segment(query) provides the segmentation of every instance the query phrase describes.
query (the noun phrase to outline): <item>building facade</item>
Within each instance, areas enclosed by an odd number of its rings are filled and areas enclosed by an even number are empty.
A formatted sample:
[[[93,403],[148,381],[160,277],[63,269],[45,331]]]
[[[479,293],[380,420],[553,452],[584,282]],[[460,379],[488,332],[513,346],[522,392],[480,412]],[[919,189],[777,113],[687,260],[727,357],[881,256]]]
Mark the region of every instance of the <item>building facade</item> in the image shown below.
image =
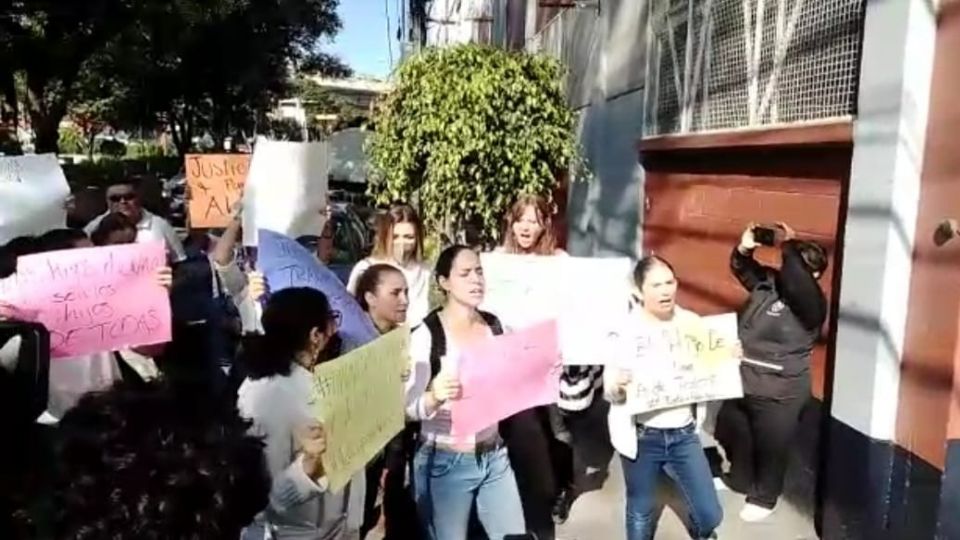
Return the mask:
[[[481,42],[551,54],[566,64],[569,104],[578,112],[580,142],[596,178],[590,183],[571,183],[567,205],[569,252],[586,256],[662,254],[677,266],[684,304],[707,314],[733,310],[745,299],[727,269],[729,254],[748,222],[788,222],[804,236],[821,241],[831,253],[830,270],[822,282],[831,302],[830,319],[814,360],[813,404],[806,413],[789,474],[787,500],[809,516],[825,539],[960,539],[960,241],[935,242],[935,232],[944,220],[960,218],[960,146],[952,130],[960,127],[960,102],[953,96],[960,85],[960,0],[492,0],[481,3],[490,29]],[[776,265],[776,252],[760,254]]]

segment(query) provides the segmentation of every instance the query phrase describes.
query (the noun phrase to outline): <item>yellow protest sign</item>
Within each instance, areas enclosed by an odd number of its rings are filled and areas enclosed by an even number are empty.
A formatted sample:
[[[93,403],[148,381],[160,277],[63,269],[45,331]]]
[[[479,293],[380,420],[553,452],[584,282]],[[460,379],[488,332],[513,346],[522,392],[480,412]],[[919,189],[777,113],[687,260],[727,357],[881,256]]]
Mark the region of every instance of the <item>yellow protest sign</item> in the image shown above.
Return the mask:
[[[190,191],[189,209],[190,225],[195,228],[209,228],[226,227],[230,221],[234,205],[242,200],[244,187],[251,158],[249,154],[206,154],[202,155],[187,155],[185,159],[186,178]]]
[[[626,365],[633,373],[631,382],[627,387],[627,400],[625,406],[633,414],[697,403],[735,398],[743,395],[739,367],[740,361],[734,353],[737,337],[737,322],[735,313],[710,317],[692,317],[670,326],[653,330],[641,328],[628,341],[632,346],[626,359]]]
[[[321,364],[315,368],[312,408],[316,416],[323,424],[327,440],[327,448],[322,460],[331,491],[338,492],[404,427],[404,394],[402,374],[409,361],[410,328],[402,327],[379,338],[332,361]]]

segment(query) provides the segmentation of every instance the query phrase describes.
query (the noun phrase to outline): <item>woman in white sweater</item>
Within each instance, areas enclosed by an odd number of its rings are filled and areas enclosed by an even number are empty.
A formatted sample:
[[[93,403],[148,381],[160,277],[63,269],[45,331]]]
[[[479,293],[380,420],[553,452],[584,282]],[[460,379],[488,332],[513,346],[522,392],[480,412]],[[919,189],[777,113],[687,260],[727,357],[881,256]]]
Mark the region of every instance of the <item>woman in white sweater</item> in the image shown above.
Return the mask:
[[[355,265],[349,278],[347,288],[351,294],[356,294],[358,279],[367,269],[376,264],[387,264],[397,267],[404,273],[409,291],[409,306],[407,314],[407,323],[413,328],[429,313],[429,294],[432,275],[429,266],[423,261],[423,229],[416,211],[409,205],[396,205],[380,218],[375,238],[372,254]]]
[[[268,467],[273,479],[269,505],[244,532],[244,540],[280,539],[303,540],[359,540],[365,492],[365,475],[361,470],[340,493],[329,491],[321,459],[326,446],[323,428],[312,412],[312,368],[318,363],[337,356],[339,313],[332,310],[325,295],[313,289],[291,288],[272,294],[264,310],[262,321],[264,333],[249,355],[246,364],[248,375],[238,391],[238,408],[243,416],[253,421],[253,433],[263,436]]]
[[[621,456],[626,488],[626,530],[628,540],[652,540],[656,529],[655,493],[658,480],[664,472],[677,485],[689,512],[690,536],[696,539],[710,539],[724,516],[715,490],[711,472],[696,431],[696,425],[692,406],[681,406],[632,415],[623,408],[626,398],[626,387],[633,377],[642,377],[644,372],[651,372],[670,363],[658,361],[670,353],[669,336],[680,326],[695,322],[700,315],[676,306],[677,280],[672,268],[665,260],[650,255],[637,263],[633,274],[639,306],[632,315],[631,324],[639,326],[644,333],[650,336],[650,363],[618,369],[609,366],[604,375],[605,396],[613,404],[609,414],[611,441]]]

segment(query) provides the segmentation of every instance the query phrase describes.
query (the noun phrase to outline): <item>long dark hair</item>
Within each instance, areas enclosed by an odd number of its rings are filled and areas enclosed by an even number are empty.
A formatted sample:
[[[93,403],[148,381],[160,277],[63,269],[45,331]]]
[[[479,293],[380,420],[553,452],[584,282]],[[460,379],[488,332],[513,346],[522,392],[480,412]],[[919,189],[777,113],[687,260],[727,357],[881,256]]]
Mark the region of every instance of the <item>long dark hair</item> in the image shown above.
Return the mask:
[[[648,255],[637,262],[633,272],[634,283],[638,289],[642,289],[647,276],[652,268],[658,265],[662,265],[669,269],[671,273],[676,274],[672,265],[663,258],[656,255]]]
[[[100,246],[106,245],[111,233],[119,231],[129,230],[136,233],[137,229],[137,224],[131,219],[125,215],[118,212],[113,212],[104,217],[100,222],[96,228],[91,234],[91,240],[95,245]]]
[[[291,288],[282,290],[271,295],[263,311],[262,322],[264,334],[245,341],[245,368],[250,379],[257,379],[276,375],[285,376],[289,374],[298,354],[306,348],[310,333],[315,328],[326,329],[329,325],[335,323],[335,317],[325,294],[317,290],[308,288]],[[330,341],[322,354],[326,360],[339,355],[339,339],[335,336]]]
[[[368,293],[375,293],[385,274],[392,273],[403,275],[402,271],[392,265],[386,264],[377,264],[371,266],[363,272],[357,281],[356,288],[355,297],[360,306],[365,312],[369,312],[369,306],[364,295]]]
[[[440,253],[435,266],[435,276],[438,282],[441,277],[449,279],[455,259],[461,252],[473,250],[470,247],[462,244],[455,244],[446,248]]]

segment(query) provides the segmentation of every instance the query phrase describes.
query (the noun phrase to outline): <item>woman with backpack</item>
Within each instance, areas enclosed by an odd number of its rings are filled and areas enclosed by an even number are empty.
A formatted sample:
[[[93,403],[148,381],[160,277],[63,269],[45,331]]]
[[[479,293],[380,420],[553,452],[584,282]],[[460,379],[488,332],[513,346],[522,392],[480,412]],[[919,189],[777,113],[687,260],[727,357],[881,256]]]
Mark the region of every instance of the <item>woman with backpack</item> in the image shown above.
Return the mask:
[[[443,307],[429,314],[411,336],[411,375],[406,384],[406,411],[409,419],[421,422],[419,447],[414,458],[414,488],[418,512],[430,540],[467,540],[471,513],[475,504],[479,520],[490,539],[525,534],[525,523],[515,478],[506,449],[496,424],[470,436],[452,436],[450,402],[460,398],[461,388],[457,374],[457,363],[463,348],[503,332],[496,317],[478,309],[484,298],[485,281],[478,254],[466,246],[456,245],[444,250],[439,256],[435,270],[438,282],[446,297]]]

